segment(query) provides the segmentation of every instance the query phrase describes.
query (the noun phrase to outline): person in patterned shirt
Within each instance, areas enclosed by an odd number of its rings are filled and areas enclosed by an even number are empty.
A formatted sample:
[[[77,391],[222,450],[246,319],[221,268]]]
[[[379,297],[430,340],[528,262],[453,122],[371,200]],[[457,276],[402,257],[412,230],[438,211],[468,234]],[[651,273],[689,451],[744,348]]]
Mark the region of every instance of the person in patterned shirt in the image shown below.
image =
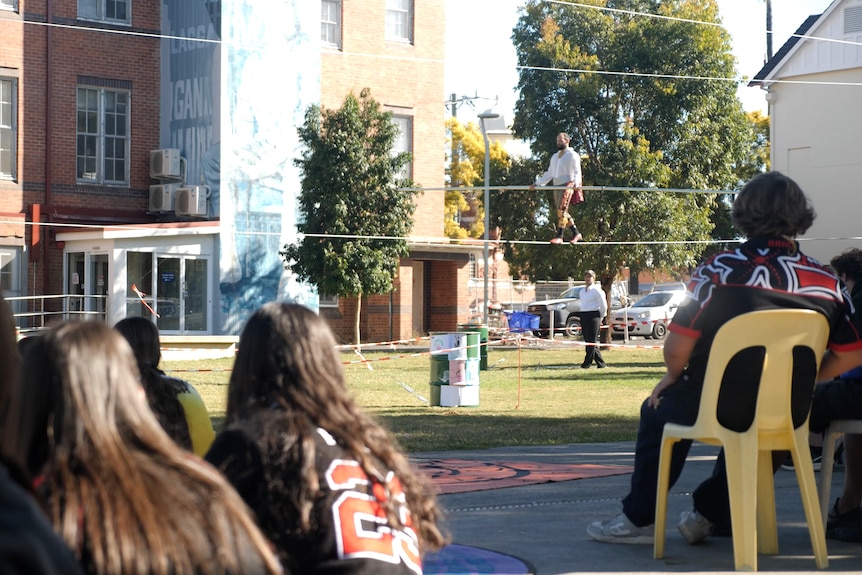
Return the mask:
[[[812,309],[826,316],[830,326],[829,344],[817,380],[829,379],[862,362],[862,336],[853,316],[849,295],[831,269],[802,253],[794,238],[809,229],[816,215],[805,194],[793,180],[777,171],[758,175],[748,182],[735,199],[732,210],[732,223],[748,240],[739,246],[714,255],[696,268],[687,286],[687,298],[674,315],[664,347],[666,372],[642,406],[630,492],[623,500],[623,513],[588,525],[588,536],[603,542],[652,544],[658,469],[662,432],[666,422],[690,425],[696,420],[710,347],[719,328],[731,318],[755,310],[783,308]],[[694,544],[730,522],[724,455],[720,452],[712,475],[693,492],[693,508],[683,513],[678,528],[689,543]],[[723,424],[730,428],[747,429],[756,399],[755,370],[749,369],[753,359],[741,352],[742,360],[729,363],[728,380],[733,382],[733,407],[722,412]],[[671,463],[670,482],[671,487],[680,475],[692,441],[677,442]],[[776,470],[784,454],[779,452],[774,458]]]
[[[217,436],[205,459],[220,468],[254,512],[263,532],[271,539],[286,567],[293,573],[412,575],[422,574],[422,553],[440,548],[447,541],[437,524],[439,511],[426,479],[414,469],[383,427],[359,408],[347,390],[335,339],[325,321],[303,306],[286,303],[267,303],[251,316],[242,332],[229,384],[225,431]]]

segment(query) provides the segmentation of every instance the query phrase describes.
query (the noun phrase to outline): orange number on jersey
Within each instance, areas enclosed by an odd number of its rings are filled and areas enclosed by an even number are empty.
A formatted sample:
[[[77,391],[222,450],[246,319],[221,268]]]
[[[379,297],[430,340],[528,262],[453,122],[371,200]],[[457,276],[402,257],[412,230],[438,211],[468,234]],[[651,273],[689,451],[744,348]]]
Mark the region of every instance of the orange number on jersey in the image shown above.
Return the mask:
[[[397,564],[402,561],[413,571],[421,574],[421,564],[418,547],[418,539],[412,527],[412,520],[406,507],[403,490],[397,478],[391,479],[389,497],[397,502],[401,520],[406,529],[397,529],[388,524],[379,500],[387,496],[381,485],[377,483],[372,484],[358,462],[347,460],[335,460],[326,472],[326,480],[333,491],[344,491],[333,504],[333,513],[339,556],[343,558],[362,557]],[[355,489],[360,486],[372,486],[373,495]]]

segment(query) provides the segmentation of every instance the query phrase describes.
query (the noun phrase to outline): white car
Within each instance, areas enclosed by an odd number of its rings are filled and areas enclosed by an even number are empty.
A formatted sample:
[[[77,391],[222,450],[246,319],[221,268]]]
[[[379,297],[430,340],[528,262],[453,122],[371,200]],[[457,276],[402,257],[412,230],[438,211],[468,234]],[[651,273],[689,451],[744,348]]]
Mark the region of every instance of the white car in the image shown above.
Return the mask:
[[[613,336],[622,337],[627,329],[629,335],[637,335],[659,339],[664,338],[667,332],[667,327],[678,307],[686,300],[686,291],[682,289],[658,291],[652,292],[641,298],[629,307],[614,312],[611,317],[610,324]]]

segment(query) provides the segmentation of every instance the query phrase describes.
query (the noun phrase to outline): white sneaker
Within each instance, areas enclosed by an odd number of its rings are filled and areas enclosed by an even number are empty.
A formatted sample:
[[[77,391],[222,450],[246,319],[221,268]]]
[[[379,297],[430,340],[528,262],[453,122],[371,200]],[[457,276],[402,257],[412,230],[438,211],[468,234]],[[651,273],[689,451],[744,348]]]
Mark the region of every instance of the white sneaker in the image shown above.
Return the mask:
[[[682,512],[680,516],[680,521],[677,527],[689,544],[693,545],[702,541],[713,532],[714,524],[701,515],[694,509],[692,509]]]
[[[593,522],[587,527],[587,533],[593,540],[610,543],[635,544],[654,544],[654,525],[639,527],[635,526],[627,517],[623,512],[616,516],[606,520]]]

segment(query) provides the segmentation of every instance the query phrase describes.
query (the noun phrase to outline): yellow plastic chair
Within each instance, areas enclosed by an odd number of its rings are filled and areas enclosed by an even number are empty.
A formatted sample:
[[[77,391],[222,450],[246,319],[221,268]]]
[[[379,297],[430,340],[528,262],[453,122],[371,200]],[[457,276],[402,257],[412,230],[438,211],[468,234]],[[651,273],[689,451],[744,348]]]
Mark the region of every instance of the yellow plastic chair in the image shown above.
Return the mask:
[[[822,518],[824,527],[828,519],[828,515],[830,507],[830,494],[833,472],[835,446],[838,438],[845,433],[858,434],[862,434],[862,420],[837,420],[830,423],[824,434],[824,440],[822,450],[821,481],[820,488],[820,497]]]
[[[710,352],[697,419],[693,426],[665,424],[660,454],[656,508],[654,558],[664,557],[668,489],[672,448],[680,439],[690,439],[723,447],[725,451],[735,566],[736,570],[757,570],[757,553],[778,554],[778,546],[772,456],[772,450],[790,450],[796,463],[795,467],[817,567],[826,569],[828,562],[824,526],[819,513],[817,488],[808,443],[808,412],[794,428],[791,410],[791,396],[794,350],[799,347],[812,349],[818,370],[828,339],[829,329],[826,317],[811,310],[761,310],[734,317],[719,329]],[[748,430],[741,432],[733,431],[719,424],[717,410],[723,375],[730,360],[739,352],[750,347],[765,350],[754,419]],[[810,375],[812,394],[817,370]]]

